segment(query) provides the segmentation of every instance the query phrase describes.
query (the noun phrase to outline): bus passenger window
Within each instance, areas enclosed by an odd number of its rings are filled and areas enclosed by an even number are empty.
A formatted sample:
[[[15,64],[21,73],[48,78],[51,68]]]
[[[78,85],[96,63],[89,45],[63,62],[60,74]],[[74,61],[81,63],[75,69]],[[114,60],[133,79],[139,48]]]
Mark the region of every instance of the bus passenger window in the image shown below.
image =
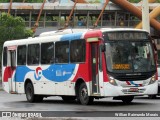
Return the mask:
[[[4,47],[3,52],[3,66],[7,66],[7,47]]]
[[[55,62],[58,63],[68,63],[69,61],[69,41],[59,41],[61,42],[56,42],[55,45]]]
[[[30,65],[39,64],[39,63],[40,49],[39,44],[31,44],[33,45],[28,45],[28,49],[27,58],[27,64]]]
[[[49,64],[54,63],[54,43],[52,42],[48,43],[42,43],[41,46],[41,64]]]
[[[17,53],[17,65],[25,65],[26,63],[26,46],[24,45],[22,46],[18,46]]]
[[[85,50],[86,47],[85,40],[73,40],[75,41],[71,41],[70,50],[70,61],[71,63],[78,62],[85,62],[85,54],[86,48]]]

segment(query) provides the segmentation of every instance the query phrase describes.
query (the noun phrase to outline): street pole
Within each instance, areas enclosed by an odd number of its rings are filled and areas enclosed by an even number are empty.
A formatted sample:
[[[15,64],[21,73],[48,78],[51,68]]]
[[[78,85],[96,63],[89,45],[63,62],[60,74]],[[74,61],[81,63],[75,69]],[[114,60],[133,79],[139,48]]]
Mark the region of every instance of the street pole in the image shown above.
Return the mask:
[[[148,0],[142,0],[142,23],[143,29],[149,32],[150,34],[150,24],[149,11],[149,7]]]

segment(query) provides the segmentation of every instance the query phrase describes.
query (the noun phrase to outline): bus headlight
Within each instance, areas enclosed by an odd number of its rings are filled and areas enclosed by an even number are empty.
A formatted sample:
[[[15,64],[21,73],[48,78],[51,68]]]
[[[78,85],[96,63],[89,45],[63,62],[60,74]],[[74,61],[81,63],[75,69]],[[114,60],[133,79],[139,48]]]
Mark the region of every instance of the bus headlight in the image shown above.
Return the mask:
[[[151,77],[149,84],[152,84],[156,82],[156,76],[155,75]]]
[[[115,80],[112,76],[109,76],[109,83],[115,86],[117,86],[117,84]]]

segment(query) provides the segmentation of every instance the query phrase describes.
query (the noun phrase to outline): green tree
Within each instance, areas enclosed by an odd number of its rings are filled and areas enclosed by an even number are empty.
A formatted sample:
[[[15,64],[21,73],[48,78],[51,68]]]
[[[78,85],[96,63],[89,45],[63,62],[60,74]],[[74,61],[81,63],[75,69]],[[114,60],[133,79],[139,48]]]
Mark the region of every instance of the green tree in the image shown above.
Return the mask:
[[[2,47],[3,43],[7,40],[20,39],[29,37],[33,35],[33,32],[31,30],[27,30],[25,26],[25,21],[20,17],[14,17],[10,15],[7,15],[7,13],[2,13],[0,16],[0,57],[1,59],[1,55]]]

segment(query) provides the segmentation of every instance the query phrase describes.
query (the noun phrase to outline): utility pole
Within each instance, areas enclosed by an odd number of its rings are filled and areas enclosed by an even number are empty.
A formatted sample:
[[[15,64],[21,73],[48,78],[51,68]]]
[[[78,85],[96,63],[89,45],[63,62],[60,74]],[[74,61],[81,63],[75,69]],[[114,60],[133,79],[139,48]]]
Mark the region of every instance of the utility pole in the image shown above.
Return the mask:
[[[150,33],[150,24],[149,11],[149,7],[148,0],[142,0],[142,25],[143,27],[142,28]]]
[[[41,18],[42,11],[44,7],[46,0],[43,0],[43,2],[38,15],[36,22],[34,25],[34,28],[33,26],[32,30],[35,34],[37,27],[38,29],[39,24],[40,16]]]
[[[69,25],[69,22],[72,16],[77,3],[77,0],[75,0],[74,5],[71,11],[69,16],[68,17],[67,21],[65,23],[64,27],[59,29],[60,30],[66,29]],[[73,24],[74,24],[74,23],[73,22]]]
[[[10,0],[10,3],[8,11],[8,17],[10,14],[10,12],[12,8],[12,0]]]
[[[96,21],[93,26],[94,26],[93,29],[96,27],[97,27],[99,21],[102,16],[105,9],[109,2],[109,0],[106,0],[104,5],[101,11],[101,12],[98,17]]]

